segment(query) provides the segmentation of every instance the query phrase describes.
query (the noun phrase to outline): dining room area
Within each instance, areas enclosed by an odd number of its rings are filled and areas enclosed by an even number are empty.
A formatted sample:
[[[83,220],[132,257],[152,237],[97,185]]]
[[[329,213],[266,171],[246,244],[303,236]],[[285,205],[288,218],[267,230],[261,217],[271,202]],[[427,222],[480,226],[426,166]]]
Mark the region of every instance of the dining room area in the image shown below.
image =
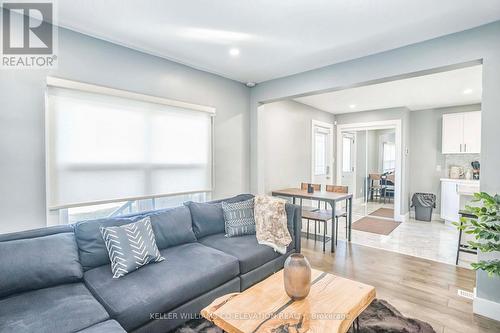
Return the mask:
[[[302,235],[306,242],[310,242],[315,249],[322,252],[333,252],[340,242],[373,243],[381,241],[401,225],[400,221],[395,219],[400,217],[401,185],[401,162],[396,157],[401,148],[396,142],[396,136],[401,136],[400,129],[392,124],[379,125],[379,128],[343,129],[344,125],[336,123],[337,116],[288,100],[263,105],[262,114],[261,147],[259,161],[262,166],[260,191],[285,199],[302,207]]]
[[[302,206],[302,237],[315,251],[328,253],[351,243],[466,267],[470,266],[472,258],[456,251],[461,247],[458,228],[443,221],[443,192],[440,188],[440,179],[447,176],[453,165],[466,166],[479,159],[477,154],[444,155],[442,147],[446,137],[443,119],[447,113],[457,113],[456,120],[466,112],[478,111],[480,107],[470,95],[456,94],[461,86],[480,87],[481,70],[478,66],[465,68],[334,91],[294,97],[263,103],[258,109],[257,146],[255,150],[256,178],[256,192],[278,196]],[[416,194],[433,196],[436,200],[426,219],[419,218],[412,198]],[[419,105],[432,96],[432,107]],[[436,89],[448,86],[454,88],[437,94]]]
[[[407,148],[409,144],[408,131],[404,132],[407,112],[386,111],[377,113],[383,115],[387,113],[386,120],[371,120],[370,111],[335,115],[292,100],[284,100],[263,105],[258,111],[261,125],[259,129],[258,170],[259,187],[258,192],[276,196],[302,206],[302,239],[310,249],[319,253],[338,253],[338,249],[346,249],[353,244],[445,262],[454,263],[456,243],[454,230],[438,221],[426,222],[416,221],[411,212],[409,201],[409,157]]]

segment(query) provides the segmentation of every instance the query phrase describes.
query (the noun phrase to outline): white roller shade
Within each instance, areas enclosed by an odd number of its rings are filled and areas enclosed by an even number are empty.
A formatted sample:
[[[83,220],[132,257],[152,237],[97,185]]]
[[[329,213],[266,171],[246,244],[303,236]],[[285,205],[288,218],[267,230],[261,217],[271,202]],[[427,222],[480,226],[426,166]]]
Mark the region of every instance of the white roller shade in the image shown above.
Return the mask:
[[[156,196],[183,192],[208,191],[212,189],[212,113],[122,97],[72,89],[49,87],[47,102],[47,184],[48,206],[52,209],[82,204]]]

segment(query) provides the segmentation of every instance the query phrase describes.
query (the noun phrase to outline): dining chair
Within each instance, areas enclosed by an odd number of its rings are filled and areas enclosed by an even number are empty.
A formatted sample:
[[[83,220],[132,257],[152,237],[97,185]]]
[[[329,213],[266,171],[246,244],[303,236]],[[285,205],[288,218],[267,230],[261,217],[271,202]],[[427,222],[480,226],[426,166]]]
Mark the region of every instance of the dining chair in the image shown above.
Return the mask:
[[[383,178],[381,174],[375,173],[370,173],[368,177],[368,187],[367,200],[373,201],[374,195],[380,201],[382,196],[383,186]]]
[[[315,241],[317,238],[318,222],[320,226],[323,222],[323,251],[325,251],[326,245],[326,236],[328,227],[328,223],[332,218],[332,210],[327,209],[327,205],[325,202],[325,209],[320,209],[313,211],[309,211],[303,212],[303,217],[308,220],[307,231],[307,238],[309,233],[309,220],[314,221],[315,225]],[[340,209],[336,209],[335,220],[335,230],[337,230],[337,233],[333,234],[332,232],[332,242],[335,241],[336,246],[338,242],[338,223],[340,217],[346,217],[346,240],[348,230],[347,225],[348,221],[347,208],[346,204],[345,210]],[[344,193],[348,193],[348,186],[326,185],[325,189],[327,192]]]
[[[347,200],[346,203],[345,207],[340,207],[340,209],[336,209],[335,221],[336,225],[335,230],[337,230],[337,232],[335,236],[335,243],[337,246],[338,238],[338,230],[339,218],[344,217],[346,220],[346,238],[347,240],[348,233],[348,229],[347,225],[348,221],[347,208]],[[328,192],[343,193],[348,193],[348,186],[334,185],[327,185],[326,187],[326,191]],[[323,211],[331,216],[331,210],[325,209],[327,210]]]
[[[317,202],[317,207],[311,206],[304,206],[303,204],[303,200],[304,199],[300,198],[300,204],[302,211],[302,219],[305,219],[307,222],[307,227],[306,238],[309,239],[310,221],[310,220],[314,220],[317,216],[313,214],[309,214],[309,212],[317,211],[320,207],[320,201]],[[302,182],[301,185],[301,190],[308,190],[309,185],[312,185],[314,191],[321,191],[321,184],[308,183]],[[315,230],[315,241],[316,239],[316,229]],[[316,224],[315,227],[316,228]]]
[[[302,182],[301,185],[301,190],[305,190],[307,191],[309,185],[312,185],[314,191],[321,191],[322,185],[320,184],[308,183]],[[316,210],[320,208],[320,203],[318,200],[317,205],[317,207],[313,206],[303,206],[303,202],[301,197],[300,201],[300,205],[302,208],[302,210],[312,211]]]
[[[388,198],[390,203],[391,197],[392,197],[394,202],[395,184],[395,177],[394,173],[390,173],[392,174],[388,174],[384,177],[383,192],[383,199],[384,205],[386,202],[386,198]]]

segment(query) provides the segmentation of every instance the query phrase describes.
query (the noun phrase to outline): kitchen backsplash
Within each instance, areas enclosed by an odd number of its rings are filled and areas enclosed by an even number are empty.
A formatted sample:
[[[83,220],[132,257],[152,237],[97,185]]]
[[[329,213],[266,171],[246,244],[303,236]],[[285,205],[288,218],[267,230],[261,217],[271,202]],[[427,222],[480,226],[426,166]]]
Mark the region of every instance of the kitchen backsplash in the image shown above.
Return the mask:
[[[450,167],[454,166],[458,166],[464,168],[464,173],[468,169],[472,169],[471,164],[471,162],[475,161],[479,161],[480,163],[480,154],[446,154],[445,157],[445,166],[444,170],[445,174],[444,177],[449,177],[449,173]]]

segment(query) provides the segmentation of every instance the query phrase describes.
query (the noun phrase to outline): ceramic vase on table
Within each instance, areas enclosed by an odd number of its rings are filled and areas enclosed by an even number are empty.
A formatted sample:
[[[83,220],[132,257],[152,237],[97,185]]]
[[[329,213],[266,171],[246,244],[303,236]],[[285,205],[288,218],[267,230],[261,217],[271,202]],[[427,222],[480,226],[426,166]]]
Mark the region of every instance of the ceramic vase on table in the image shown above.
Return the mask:
[[[311,285],[311,266],[303,254],[296,253],[289,256],[286,260],[284,266],[284,280],[285,290],[288,296],[294,300],[300,300],[305,298],[309,293]]]

